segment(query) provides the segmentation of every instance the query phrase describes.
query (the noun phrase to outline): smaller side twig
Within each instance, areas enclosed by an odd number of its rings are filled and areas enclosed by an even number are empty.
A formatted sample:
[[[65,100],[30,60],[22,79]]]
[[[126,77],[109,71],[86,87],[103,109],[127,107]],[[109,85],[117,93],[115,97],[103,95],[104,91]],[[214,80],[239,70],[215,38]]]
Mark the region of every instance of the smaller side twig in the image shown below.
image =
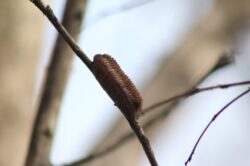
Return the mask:
[[[64,27],[58,20],[53,11],[50,7],[49,5],[45,5],[42,1],[38,0],[29,0],[42,11],[54,26],[60,34],[72,49],[75,53],[84,63],[89,69],[91,69],[91,65],[92,63],[90,59],[87,56],[76,43],[75,41]]]
[[[220,114],[227,108],[236,101],[245,95],[250,92],[250,88],[248,88],[248,89],[236,97],[223,107],[220,111],[215,114],[207,125],[204,129],[203,131],[196,142],[195,145],[192,150],[191,153],[188,158],[186,162],[185,163],[186,166],[187,166],[190,161],[191,163],[192,158],[199,143],[202,138],[206,132],[213,122],[215,122],[215,121]]]
[[[178,95],[174,96],[160,102],[154,104],[148,107],[142,111],[140,115],[143,115],[152,110],[159,107],[164,105],[170,102],[184,98],[203,92],[216,89],[226,89],[226,88],[238,86],[250,84],[250,80],[245,81],[226,84],[217,85],[201,88],[194,88]]]

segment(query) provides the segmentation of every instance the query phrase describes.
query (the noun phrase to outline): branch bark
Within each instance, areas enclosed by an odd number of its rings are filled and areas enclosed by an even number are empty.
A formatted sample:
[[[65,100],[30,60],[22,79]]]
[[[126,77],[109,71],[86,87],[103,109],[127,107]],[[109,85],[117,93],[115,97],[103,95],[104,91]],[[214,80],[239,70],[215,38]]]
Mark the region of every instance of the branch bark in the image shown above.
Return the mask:
[[[154,109],[169,103],[174,101],[189,97],[190,96],[192,96],[198,93],[204,92],[217,89],[225,89],[231,87],[241,86],[250,84],[250,83],[249,79],[248,81],[237,82],[225,84],[217,85],[201,88],[193,88],[189,90],[188,91],[181,94],[176,95],[167,99],[154,104],[144,109],[141,113],[141,115],[143,115],[150,111],[154,110]]]
[[[46,166],[50,165],[49,157],[50,153],[52,140],[54,133],[55,128],[55,124],[60,107],[61,102],[68,77],[71,69],[73,54],[72,50],[60,35],[58,36],[47,71],[44,81],[44,85],[41,94],[40,99],[37,110],[37,114],[35,119],[34,126],[29,149],[26,162],[26,166],[33,166],[37,165],[42,166]],[[80,27],[83,19],[82,19],[85,12],[87,0],[71,0],[67,2],[63,19],[62,23],[75,40],[80,32]]]
[[[95,55],[93,63],[75,42],[68,32],[61,23],[57,19],[49,5],[45,5],[42,1],[38,0],[31,0],[36,7],[40,9],[40,11],[44,13],[60,34],[61,36],[67,43],[76,54],[85,64],[93,74],[97,80],[118,107],[124,114],[128,120],[131,127],[134,131],[138,137],[152,166],[156,166],[158,165],[148,139],[144,134],[142,129],[139,124],[136,120],[136,112],[141,109],[141,99],[139,94],[133,84],[120,68],[114,59],[108,55]],[[33,165],[33,152],[36,152],[37,147],[37,141],[36,139],[42,136],[47,137],[52,137],[53,134],[50,133],[48,126],[43,126],[42,124],[45,119],[41,120],[46,114],[47,109],[46,106],[44,111],[39,113],[35,123],[35,127],[31,144],[30,152],[27,159],[27,165]],[[40,161],[41,155],[45,155],[46,159],[46,152],[45,154],[39,154],[37,157]],[[52,117],[48,114],[47,119]],[[45,162],[45,166],[47,161],[42,161]],[[45,89],[45,95],[47,90]]]
[[[249,11],[250,2],[246,0],[235,1],[233,0],[218,0],[214,8],[200,22],[174,52],[167,58],[163,62],[159,68],[159,71],[145,87],[143,93],[144,102],[146,107],[171,96],[182,93],[196,86],[215,69],[217,65],[226,50],[228,50],[234,38],[240,31],[242,27],[246,22],[249,17]],[[132,165],[136,165],[141,151],[134,140],[129,143],[110,155],[104,157],[100,160],[96,160],[91,163],[85,164],[89,166],[110,165],[115,165],[119,163],[120,166]],[[174,102],[166,106],[157,109],[143,119],[145,126],[151,126],[154,122],[154,126],[147,130],[147,135],[152,136],[155,134],[172,109],[176,102]],[[126,121],[120,119],[110,133],[96,146],[94,151],[97,152],[115,142],[125,133],[129,130],[126,126]]]

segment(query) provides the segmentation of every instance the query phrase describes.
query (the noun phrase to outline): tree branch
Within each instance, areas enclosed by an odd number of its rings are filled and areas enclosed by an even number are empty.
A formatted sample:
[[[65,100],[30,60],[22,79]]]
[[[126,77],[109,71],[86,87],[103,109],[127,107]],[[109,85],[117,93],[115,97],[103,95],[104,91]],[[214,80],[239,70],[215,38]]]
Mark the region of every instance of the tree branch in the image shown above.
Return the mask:
[[[27,156],[26,162],[26,166],[33,166],[37,165],[46,166],[50,165],[49,157],[51,148],[52,140],[54,133],[57,116],[60,109],[60,104],[62,100],[63,95],[66,84],[71,68],[73,56],[73,52],[61,36],[58,35],[56,43],[46,72],[43,85],[36,110],[37,115],[36,115],[33,128],[29,150]],[[76,39],[79,33],[83,15],[84,15],[86,4],[86,0],[71,0],[67,2],[63,19],[62,23],[69,32],[74,38],[69,37],[70,41],[73,41],[73,38]],[[58,27],[62,27],[58,20],[56,19],[55,23],[61,26]],[[42,5],[37,1],[32,1],[35,3]],[[63,27],[63,32],[66,31]]]
[[[195,87],[215,69],[226,50],[230,49],[232,42],[245,24],[249,17],[249,5],[250,1],[246,0],[241,0],[237,1],[231,0],[218,0],[213,9],[209,11],[207,15],[200,20],[200,21],[174,51],[165,59],[163,59],[158,71],[151,80],[145,86],[142,93],[144,102],[146,108],[156,102],[174,95],[183,93]],[[110,155],[107,155],[101,159],[92,161],[91,163],[85,164],[89,166],[100,165],[111,165],[118,164],[121,166],[132,165],[136,164],[141,153],[140,149],[136,145],[136,141],[132,141]],[[124,136],[123,134],[127,132],[126,122],[122,117],[100,142],[93,149],[92,154],[98,153],[104,156],[102,152],[108,145],[115,145],[111,148],[115,149],[118,145],[112,143],[117,143],[120,141],[123,143],[130,139],[133,136],[129,135]],[[146,130],[149,137],[154,135],[165,121],[167,116],[176,104],[176,100],[164,106],[151,112],[149,116],[143,116],[142,122],[144,130]],[[122,138],[122,140],[117,140],[118,138]]]
[[[142,128],[139,124],[138,121],[133,119],[127,118],[128,121],[131,127],[135,133],[141,144],[149,161],[151,165],[152,166],[158,166],[158,164],[155,158],[155,156],[150,144],[149,140],[145,135]]]
[[[238,29],[239,24],[234,24],[234,21],[239,21],[236,19],[241,18],[241,24],[245,19],[245,17],[238,17],[238,15],[232,18],[235,18],[229,21],[229,18],[224,18],[225,22],[219,24],[213,28],[212,32],[207,30],[207,26],[203,27],[204,32],[197,33],[195,30],[195,35],[191,36],[195,36],[194,41],[200,40],[200,38],[207,39],[207,34],[209,34],[209,40],[203,40],[206,41],[202,43],[198,43],[202,46],[194,46],[198,49],[195,51],[189,49],[195,49],[189,45],[185,46],[186,42],[183,48],[173,56],[167,60],[168,66],[161,69],[161,73],[163,73],[166,75],[163,77],[158,77],[161,83],[166,84],[165,78],[170,75],[170,71],[172,72],[173,70],[167,70],[177,64],[184,68],[179,70],[179,76],[177,73],[176,79],[169,82],[170,88],[174,85],[178,85],[175,91],[178,92],[185,91],[185,89],[189,88],[198,83],[214,68],[217,63],[221,53],[224,51],[225,47],[229,45],[232,36]],[[160,120],[164,118],[169,111],[168,110],[158,113],[156,111],[153,117],[146,120],[146,125],[150,126],[155,122]],[[91,61],[84,58],[82,59],[88,67],[90,70]],[[51,9],[47,6],[44,14],[50,13]],[[219,15],[224,16],[223,12],[227,13],[219,7],[220,10]],[[222,18],[220,17],[216,17],[213,15],[211,15],[211,18]],[[192,74],[192,79],[188,77],[191,72]],[[195,43],[188,40],[187,43]],[[223,33],[219,36],[220,33],[223,29]],[[160,97],[163,92],[160,94],[156,94]],[[225,31],[225,27],[228,27],[227,31]],[[199,72],[195,72],[198,67]],[[189,78],[183,81],[185,77]],[[162,88],[162,85],[157,87]],[[232,25],[238,25],[236,26],[230,26]],[[218,20],[214,22],[217,23]],[[60,31],[60,27],[58,30]],[[202,61],[203,63],[199,63]],[[69,46],[73,47],[72,45]]]
[[[58,20],[54,14],[52,10],[49,5],[46,6],[42,1],[38,0],[30,0],[33,4],[39,8],[47,17],[54,26],[62,36],[64,39],[72,49],[79,58],[84,62],[86,66],[90,69],[92,61],[91,63],[91,61],[87,56],[76,43],[75,41],[64,27]],[[74,10],[73,8],[72,10]]]
[[[195,95],[195,94],[207,91],[217,89],[226,89],[226,88],[250,84],[250,83],[249,79],[248,81],[237,82],[233,83],[217,85],[201,88],[193,88],[189,90],[188,91],[175,96],[171,97],[170,98],[154,104],[144,109],[141,113],[141,115],[143,115],[152,110],[159,107],[164,105],[175,100],[180,100],[178,99],[186,98],[190,96]]]
[[[190,161],[191,163],[192,158],[199,143],[204,135],[208,129],[212,124],[217,119],[220,114],[224,112],[226,108],[227,108],[232,104],[245,95],[250,92],[250,88],[248,88],[248,89],[236,97],[223,107],[220,111],[215,114],[207,125],[202,132],[195,144],[195,145],[192,150],[191,153],[188,158],[186,162],[185,163],[186,166],[187,166]]]
[[[92,72],[102,87],[114,102],[114,104],[118,107],[125,117],[129,123],[131,128],[135,132],[137,137],[141,144],[148,159],[152,166],[156,166],[158,165],[149,141],[145,135],[142,129],[137,120],[138,118],[138,114],[141,110],[142,104],[142,99],[138,91],[128,77],[122,70],[118,64],[111,56],[105,54],[103,55],[95,55],[94,60],[92,66]]]
[[[133,129],[142,145],[149,160],[152,166],[156,166],[158,165],[156,161],[148,139],[144,134],[142,129],[134,117],[130,112],[136,112],[134,103],[137,105],[134,100],[132,100],[130,95],[136,90],[133,84],[120,68],[119,66],[113,58],[107,55],[96,55],[94,62],[91,62],[81,49],[77,45],[74,40],[58,20],[49,6],[50,5],[45,6],[40,0],[33,0],[32,2],[44,13],[58,31],[62,36],[67,43],[81,60],[82,60],[92,73],[103,88],[122,112],[124,113],[124,109],[121,108],[119,103],[127,102],[124,104],[133,104],[129,106],[125,106],[125,109],[130,115],[124,114],[128,121],[132,129]],[[48,159],[48,152],[44,154],[37,154],[36,149],[42,143],[35,139],[41,140],[45,137],[51,138],[52,134],[47,123],[44,124],[47,120],[51,118],[51,115],[47,113],[49,109],[45,106],[42,105],[40,106],[45,109],[41,111],[39,109],[35,125],[31,145],[26,165],[37,165],[36,162],[46,163]],[[129,82],[128,88],[124,90],[124,84]],[[46,96],[46,91],[48,90],[46,87],[44,96],[42,97]],[[50,101],[53,99],[52,98],[48,99],[44,99]],[[34,155],[38,158],[37,160],[33,157]],[[40,162],[40,158],[45,159],[44,162],[42,159]],[[41,153],[44,153],[44,150],[41,150]],[[120,96],[123,97],[125,98],[120,98]]]

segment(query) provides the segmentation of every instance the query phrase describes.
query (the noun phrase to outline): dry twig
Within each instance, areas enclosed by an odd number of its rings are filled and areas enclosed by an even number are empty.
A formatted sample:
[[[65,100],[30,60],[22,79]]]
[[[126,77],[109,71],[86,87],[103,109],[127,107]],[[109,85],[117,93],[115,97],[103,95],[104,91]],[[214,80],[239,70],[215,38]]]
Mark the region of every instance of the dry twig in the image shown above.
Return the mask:
[[[105,56],[97,55],[95,61],[91,62],[86,55],[75,42],[74,40],[63,26],[57,19],[49,5],[45,6],[40,0],[33,0],[32,2],[43,12],[58,31],[64,39],[76,54],[85,64],[93,74],[96,78],[99,83],[112,99],[122,112],[127,119],[132,129],[133,129],[142,145],[149,160],[152,166],[156,166],[158,165],[148,139],[144,134],[142,129],[136,120],[135,116],[130,112],[135,112],[140,110],[141,106],[138,108],[137,107],[139,103],[130,97],[135,93],[139,95],[132,83],[119,67],[117,63],[109,56]],[[27,163],[26,165],[32,165],[33,161],[34,161],[32,152],[35,151],[36,153],[36,138],[43,135],[51,137],[52,133],[50,132],[49,127],[45,125],[45,128],[42,124],[45,118],[50,118],[45,116],[39,111],[38,113],[32,140],[31,145],[30,152],[28,156]],[[48,160],[47,154],[43,154],[44,156],[41,158],[47,158],[44,160]],[[120,106],[124,103],[124,107]],[[127,106],[128,103],[132,106]],[[49,110],[45,110],[45,112]],[[42,132],[42,134],[38,133]]]
[[[226,88],[250,84],[250,83],[249,79],[248,81],[237,82],[233,83],[217,85],[201,88],[194,88],[188,91],[175,96],[171,97],[170,98],[154,104],[145,109],[141,112],[141,115],[143,115],[152,110],[159,107],[164,105],[175,100],[177,100],[191,96],[196,94],[199,93],[211,90],[218,89],[224,89]]]
[[[224,110],[230,106],[232,104],[245,95],[250,92],[250,88],[248,88],[248,89],[236,97],[227,104],[219,111],[215,114],[207,125],[202,132],[195,144],[195,145],[192,150],[191,153],[188,158],[186,162],[185,161],[185,165],[188,165],[189,162],[191,162],[192,158],[199,143],[206,132],[213,122],[215,122],[215,121],[220,114],[224,112]]]
[[[141,144],[143,148],[148,159],[152,166],[156,166],[158,165],[149,141],[145,135],[142,128],[137,121],[138,115],[140,113],[142,105],[142,99],[138,91],[128,77],[122,70],[116,61],[110,56],[106,54],[107,55],[96,55],[94,58],[93,64],[91,69],[93,73],[97,80],[110,97],[114,102],[115,104],[121,111],[126,118]]]
[[[183,92],[186,92],[196,86],[213,71],[219,60],[224,52],[229,49],[235,36],[239,33],[241,29],[245,24],[249,17],[249,0],[241,0],[237,1],[231,0],[220,0],[215,2],[214,6],[199,22],[172,53],[166,58],[162,60],[158,71],[148,83],[144,86],[142,95],[146,106],[161,100]],[[135,159],[129,161],[129,165],[136,165],[141,152],[135,145],[135,141],[131,141],[130,143],[110,155],[108,155],[101,159],[88,164],[89,165],[109,165],[118,164],[121,166],[126,166],[130,158]],[[143,126],[149,137],[157,134],[162,125],[177,102],[175,101],[158,109],[151,112],[149,116],[144,116],[143,119],[142,124],[150,124],[154,123],[154,125],[147,129]],[[126,122],[121,118],[99,143],[93,148],[92,153],[98,152],[114,142],[116,142],[118,138],[121,138],[128,129],[124,125]],[[131,148],[134,148],[133,152],[129,152]]]
[[[36,2],[36,5],[50,20],[61,34],[66,36],[63,36],[68,43],[79,57],[88,67],[90,70],[91,64],[91,62],[75,43],[73,39],[72,41],[71,38],[66,37],[69,36],[63,28],[61,27],[59,22],[55,20],[53,13],[49,6],[45,6],[41,3],[37,3],[37,2],[36,0],[31,1],[34,3]],[[196,80],[194,80],[195,83],[199,82],[207,73],[207,71],[211,71],[209,70],[214,67],[213,64],[217,63],[213,61],[207,65],[203,72],[199,75],[199,72]],[[157,121],[162,118],[164,118],[167,113],[168,112],[160,112],[162,113],[158,114],[146,122],[147,126],[150,126]],[[224,46],[216,49],[215,50],[215,52],[220,52],[221,48],[224,48]],[[216,28],[215,31],[216,32],[217,32],[221,30],[220,26],[218,31]],[[217,61],[217,58],[213,58],[214,61]],[[224,35],[220,38],[224,39]],[[209,45],[209,43],[206,43],[206,45]],[[217,56],[218,56],[218,54],[214,55]],[[210,49],[210,50],[214,50],[214,49]],[[226,33],[225,37],[227,35]],[[221,46],[220,44],[219,46]],[[182,56],[181,54],[180,56]],[[171,62],[170,60],[169,62]],[[200,56],[200,53],[199,54]],[[160,116],[162,117],[159,117]]]
[[[90,69],[91,65],[91,61],[87,56],[76,43],[75,41],[64,27],[58,20],[54,13],[53,12],[49,5],[45,5],[42,1],[38,0],[29,0],[42,11],[54,26],[60,34],[72,49],[79,58],[84,62],[86,66]]]
[[[132,120],[129,118],[127,119],[131,127],[135,133],[137,137],[142,145],[148,159],[151,164],[151,166],[158,166],[158,164],[155,157],[154,153],[151,147],[150,143],[148,139],[145,135],[142,128],[138,122],[137,120]]]

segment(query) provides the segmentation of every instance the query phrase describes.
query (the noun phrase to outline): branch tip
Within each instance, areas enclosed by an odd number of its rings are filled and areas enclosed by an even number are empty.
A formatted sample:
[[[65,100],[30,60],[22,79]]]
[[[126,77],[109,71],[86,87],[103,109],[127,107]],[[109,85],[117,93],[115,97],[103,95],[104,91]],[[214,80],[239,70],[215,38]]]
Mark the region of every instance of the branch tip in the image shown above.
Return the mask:
[[[186,166],[187,166],[189,162],[191,162],[193,156],[196,150],[198,145],[206,132],[212,124],[226,109],[227,108],[239,99],[244,96],[250,92],[250,87],[248,88],[247,89],[247,90],[243,92],[233,99],[221,109],[214,115],[210,121],[206,126],[200,135],[195,144],[188,158],[185,163]]]

